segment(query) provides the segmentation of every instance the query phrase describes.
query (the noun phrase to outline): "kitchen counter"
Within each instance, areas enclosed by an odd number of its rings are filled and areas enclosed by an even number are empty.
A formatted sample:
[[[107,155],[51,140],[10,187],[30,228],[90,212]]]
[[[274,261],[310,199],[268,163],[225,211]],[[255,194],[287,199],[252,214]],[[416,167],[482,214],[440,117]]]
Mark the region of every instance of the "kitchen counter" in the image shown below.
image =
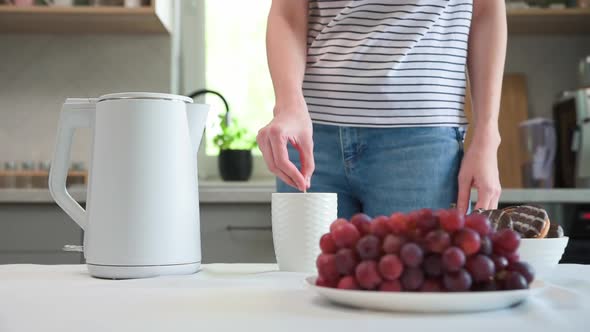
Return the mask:
[[[318,297],[312,290],[306,289],[303,280],[306,274],[277,272],[274,264],[212,264],[203,266],[202,271],[194,275],[118,281],[96,279],[89,277],[83,265],[6,265],[0,266],[0,330],[4,332],[31,331],[87,332],[100,331],[173,331],[177,332],[188,331],[337,331],[341,332],[378,331],[513,331],[526,332],[587,331],[590,319],[590,265],[560,265],[553,276],[546,281],[547,286],[520,305],[509,309],[488,312],[450,315],[373,312],[334,305]]]
[[[269,203],[271,199],[271,193],[275,191],[275,179],[264,179],[245,182],[201,181],[199,183],[199,193],[201,203]],[[54,203],[48,189],[0,189],[0,203]],[[86,187],[74,187],[68,189],[71,196],[79,202],[85,202],[86,198]]]
[[[275,183],[273,179],[266,179],[244,182],[200,181],[200,202],[205,203],[270,203],[271,193],[275,191]],[[590,189],[504,189],[500,199],[500,203],[517,203],[521,202],[538,203],[590,203]],[[54,203],[47,189],[0,189],[0,203]],[[84,186],[68,190],[73,197],[80,202],[85,201],[86,195]],[[473,190],[472,195],[473,202],[477,199],[477,192]]]

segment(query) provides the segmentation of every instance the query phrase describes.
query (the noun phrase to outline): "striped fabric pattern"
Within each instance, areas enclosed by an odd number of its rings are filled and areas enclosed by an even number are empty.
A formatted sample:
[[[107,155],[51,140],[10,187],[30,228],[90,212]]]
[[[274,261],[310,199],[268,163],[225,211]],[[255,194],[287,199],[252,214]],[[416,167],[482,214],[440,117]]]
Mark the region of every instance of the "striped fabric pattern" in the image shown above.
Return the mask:
[[[303,91],[312,120],[317,123],[345,126],[378,127],[441,126],[463,126],[467,124],[463,109],[465,96],[467,45],[472,13],[472,0],[309,0],[308,47],[307,66],[303,84]]]

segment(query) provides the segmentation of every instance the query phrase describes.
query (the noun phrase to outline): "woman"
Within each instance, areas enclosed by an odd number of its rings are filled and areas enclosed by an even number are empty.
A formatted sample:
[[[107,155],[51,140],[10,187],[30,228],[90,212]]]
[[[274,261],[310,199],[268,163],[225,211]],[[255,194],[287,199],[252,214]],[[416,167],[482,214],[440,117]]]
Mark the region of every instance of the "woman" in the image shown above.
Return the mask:
[[[507,33],[504,0],[342,0],[273,0],[268,20],[267,37],[268,61],[276,98],[273,120],[259,131],[257,139],[268,168],[278,177],[278,191],[338,192],[338,216],[347,218],[360,211],[374,216],[422,208],[447,208],[454,202],[462,213],[467,212],[471,187],[478,190],[477,208],[491,209],[497,206],[500,193],[497,152],[500,142],[498,118]],[[473,107],[473,141],[463,157],[464,129],[467,123],[463,110],[467,76],[470,82]]]

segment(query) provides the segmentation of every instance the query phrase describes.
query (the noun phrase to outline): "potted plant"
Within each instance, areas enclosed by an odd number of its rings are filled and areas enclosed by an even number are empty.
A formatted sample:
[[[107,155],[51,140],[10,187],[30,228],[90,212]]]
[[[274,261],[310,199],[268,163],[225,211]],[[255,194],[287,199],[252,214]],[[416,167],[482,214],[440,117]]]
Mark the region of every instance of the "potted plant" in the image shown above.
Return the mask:
[[[216,95],[223,101],[226,110],[225,113],[219,115],[221,132],[214,137],[213,142],[219,148],[218,167],[221,177],[225,181],[246,181],[251,177],[253,165],[252,156],[252,150],[257,146],[255,138],[250,135],[247,129],[239,125],[237,120],[231,118],[229,105],[226,99],[218,92],[211,90],[203,89],[188,95],[193,98],[208,93]]]
[[[220,114],[221,126],[222,131],[214,137],[214,143],[219,149],[218,166],[222,179],[226,181],[246,181],[250,178],[252,171],[252,149],[256,147],[256,140],[250,137],[246,128],[239,126],[236,120],[231,121],[227,123],[224,116]]]

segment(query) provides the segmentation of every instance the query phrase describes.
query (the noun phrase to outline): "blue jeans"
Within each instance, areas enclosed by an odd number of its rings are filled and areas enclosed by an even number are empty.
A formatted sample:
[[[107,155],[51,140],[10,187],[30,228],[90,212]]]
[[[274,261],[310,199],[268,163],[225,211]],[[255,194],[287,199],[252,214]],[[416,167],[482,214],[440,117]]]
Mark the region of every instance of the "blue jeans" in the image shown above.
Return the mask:
[[[342,127],[329,125],[313,124],[314,154],[316,168],[311,180],[310,192],[333,192],[338,194],[338,217],[349,218],[356,213],[363,212],[370,216],[387,215],[397,211],[405,212],[422,208],[449,208],[451,204],[456,202],[458,189],[457,177],[463,154],[463,146],[464,132],[462,128],[450,127],[417,127],[383,128]],[[301,167],[297,150],[288,145],[289,159],[299,168]],[[279,192],[298,192],[279,179],[276,184]]]

